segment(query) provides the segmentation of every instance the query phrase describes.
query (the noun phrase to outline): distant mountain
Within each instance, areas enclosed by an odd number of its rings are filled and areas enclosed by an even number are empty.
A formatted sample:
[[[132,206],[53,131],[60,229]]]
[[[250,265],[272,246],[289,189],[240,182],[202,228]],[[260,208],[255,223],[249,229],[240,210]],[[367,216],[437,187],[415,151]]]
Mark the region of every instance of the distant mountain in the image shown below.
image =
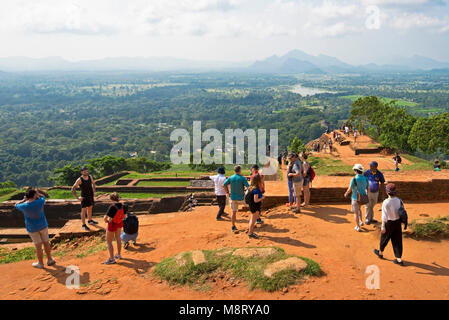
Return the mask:
[[[165,57],[153,57],[149,58],[139,57],[121,57],[107,58],[96,60],[87,60],[76,62],[71,62],[58,57],[51,57],[38,59],[23,57],[9,57],[7,58],[0,58],[0,70],[15,72],[34,71],[119,71],[123,70],[134,71],[173,71],[177,70],[182,71],[197,70],[201,71],[208,70],[237,69],[246,67],[251,64],[247,62],[200,61]]]
[[[228,71],[295,74],[302,73],[316,74],[359,73],[383,72],[381,73],[398,72],[427,71],[443,69],[449,69],[449,63],[439,61],[426,57],[415,55],[409,58],[396,56],[384,59],[383,64],[369,64],[357,66],[348,64],[334,57],[326,55],[311,55],[299,50],[293,50],[281,56],[275,55],[253,63],[247,62],[202,61],[165,57],[153,57],[149,58],[139,57],[114,57],[95,60],[88,60],[72,62],[59,57],[51,57],[38,59],[23,57],[0,58],[0,70],[8,72],[41,71],[196,71],[200,72],[207,71]]]

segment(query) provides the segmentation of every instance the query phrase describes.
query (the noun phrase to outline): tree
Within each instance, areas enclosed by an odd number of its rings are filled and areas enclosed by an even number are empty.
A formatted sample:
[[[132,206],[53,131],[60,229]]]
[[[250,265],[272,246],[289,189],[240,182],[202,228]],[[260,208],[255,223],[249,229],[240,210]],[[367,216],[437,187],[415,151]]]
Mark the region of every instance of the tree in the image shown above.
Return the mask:
[[[53,179],[57,185],[73,185],[80,175],[81,166],[79,165],[75,167],[73,167],[71,163],[70,165],[63,166],[63,168],[57,169],[54,172],[55,176]]]
[[[306,150],[306,148],[302,141],[297,137],[295,137],[292,141],[288,149],[290,152],[294,152],[299,155],[301,152],[305,152]]]
[[[419,118],[415,123],[409,135],[408,143],[415,146],[419,150],[428,154],[438,152],[449,153],[449,113],[444,113],[439,115],[427,118]]]

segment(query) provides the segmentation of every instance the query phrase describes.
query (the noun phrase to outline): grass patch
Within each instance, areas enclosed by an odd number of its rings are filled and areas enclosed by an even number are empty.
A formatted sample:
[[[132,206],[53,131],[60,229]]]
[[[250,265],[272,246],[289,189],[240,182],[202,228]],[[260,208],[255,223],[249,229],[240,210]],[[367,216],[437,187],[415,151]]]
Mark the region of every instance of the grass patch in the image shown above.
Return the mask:
[[[12,188],[4,188],[2,189],[0,189],[0,199],[0,203],[7,201],[12,197],[15,195],[20,193],[24,191],[23,190]],[[1,192],[3,190],[5,191],[3,192]]]
[[[203,288],[208,280],[215,275],[223,272],[237,279],[247,282],[250,289],[261,289],[270,292],[281,290],[289,286],[300,282],[306,276],[316,276],[321,274],[320,266],[314,261],[310,259],[299,257],[307,263],[307,268],[299,273],[292,270],[285,270],[275,274],[273,277],[265,277],[264,271],[268,265],[274,262],[294,256],[286,254],[282,248],[275,247],[276,252],[272,256],[265,257],[245,258],[231,255],[235,249],[203,250],[207,262],[195,266],[189,252],[182,254],[186,262],[182,267],[178,265],[175,256],[165,259],[155,267],[154,274],[161,279],[166,281],[173,285],[188,285]],[[226,254],[221,255],[222,250],[230,250]]]
[[[27,260],[31,260],[36,258],[35,249],[34,247],[29,247],[18,250],[11,250],[4,248],[0,248],[0,264],[6,264],[18,262]]]
[[[440,217],[434,218],[426,219],[424,223],[422,222],[418,222],[415,220],[410,223],[410,227],[412,231],[412,236],[419,238],[428,238],[432,239],[445,238],[449,238],[449,216],[441,218]]]
[[[139,186],[190,186],[190,181],[141,181],[136,185]]]
[[[316,172],[317,175],[330,175],[334,174],[339,173],[353,174],[352,166],[349,165],[340,160],[333,159],[327,158],[309,157],[309,162]]]
[[[400,168],[403,171],[425,170],[433,170],[433,162],[425,160],[421,158],[415,156],[409,155],[403,155],[402,157],[413,163],[409,165],[401,165]]]

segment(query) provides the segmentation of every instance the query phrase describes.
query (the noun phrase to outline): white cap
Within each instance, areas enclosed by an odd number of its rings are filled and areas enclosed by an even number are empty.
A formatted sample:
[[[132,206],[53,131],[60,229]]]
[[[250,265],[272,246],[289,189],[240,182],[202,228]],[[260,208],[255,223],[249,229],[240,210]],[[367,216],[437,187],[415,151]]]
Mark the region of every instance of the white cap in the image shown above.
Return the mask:
[[[353,170],[355,170],[359,171],[364,172],[364,169],[362,165],[360,164],[355,164],[353,168]]]

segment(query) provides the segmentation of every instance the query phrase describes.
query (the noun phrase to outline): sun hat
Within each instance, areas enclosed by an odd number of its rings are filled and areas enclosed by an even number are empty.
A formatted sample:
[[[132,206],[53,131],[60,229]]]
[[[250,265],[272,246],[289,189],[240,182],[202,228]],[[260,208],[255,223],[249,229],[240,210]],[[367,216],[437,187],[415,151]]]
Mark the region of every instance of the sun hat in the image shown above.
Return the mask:
[[[355,164],[353,168],[353,170],[357,170],[358,171],[363,172],[364,170],[363,166],[360,164]]]
[[[390,183],[386,185],[386,191],[388,194],[395,195],[397,193],[397,189],[395,184],[394,183]]]

